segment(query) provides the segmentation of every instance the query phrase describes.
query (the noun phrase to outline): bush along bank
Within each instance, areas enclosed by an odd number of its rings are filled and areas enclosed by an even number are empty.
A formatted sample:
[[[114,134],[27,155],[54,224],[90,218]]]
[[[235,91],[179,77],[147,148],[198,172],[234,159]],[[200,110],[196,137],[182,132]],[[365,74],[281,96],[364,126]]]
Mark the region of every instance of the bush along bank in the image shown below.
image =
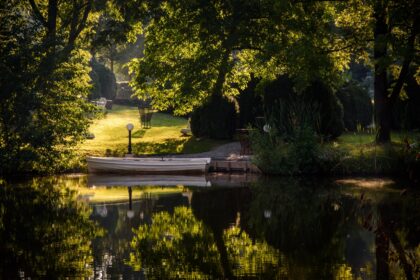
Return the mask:
[[[268,174],[296,176],[303,175],[331,175],[335,176],[350,175],[387,175],[408,177],[415,182],[419,182],[420,170],[420,150],[419,139],[407,140],[400,144],[378,145],[371,143],[346,146],[333,142],[324,142],[322,137],[317,134],[309,127],[303,127],[295,130],[292,135],[285,137],[274,128],[267,132],[257,129],[253,130],[250,135],[251,144],[254,152],[253,160],[263,173]]]

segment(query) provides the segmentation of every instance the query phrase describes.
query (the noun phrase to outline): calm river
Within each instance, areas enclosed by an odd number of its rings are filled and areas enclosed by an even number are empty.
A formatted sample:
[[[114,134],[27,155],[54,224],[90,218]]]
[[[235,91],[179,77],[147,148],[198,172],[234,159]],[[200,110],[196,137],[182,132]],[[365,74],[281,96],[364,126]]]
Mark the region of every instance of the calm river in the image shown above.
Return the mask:
[[[335,279],[420,279],[420,192],[405,185],[388,179],[357,179],[327,180],[247,177],[238,175],[205,177],[151,176],[128,177],[75,175],[62,177],[37,178],[18,182],[0,181],[0,279],[58,279],[67,278],[98,279]]]

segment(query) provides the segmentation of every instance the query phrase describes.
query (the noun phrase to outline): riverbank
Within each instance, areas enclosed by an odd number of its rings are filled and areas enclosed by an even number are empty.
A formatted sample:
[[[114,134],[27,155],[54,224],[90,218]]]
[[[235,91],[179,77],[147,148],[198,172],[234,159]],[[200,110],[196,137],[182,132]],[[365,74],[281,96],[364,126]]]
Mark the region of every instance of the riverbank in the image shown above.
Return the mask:
[[[223,161],[221,165],[226,171],[236,171],[248,168],[236,167],[236,162],[246,160],[251,161],[262,169],[264,173],[291,176],[302,176],[307,174],[323,176],[402,176],[418,180],[420,159],[416,159],[415,152],[419,145],[420,133],[392,133],[393,144],[383,145],[374,144],[374,134],[365,132],[357,133],[345,133],[334,141],[321,144],[322,150],[315,155],[328,163],[314,172],[298,172],[290,169],[290,160],[280,163],[279,168],[267,171],[263,169],[254,155],[242,156],[240,143],[208,139],[197,139],[192,136],[185,136],[181,133],[181,129],[187,127],[188,119],[177,117],[163,113],[154,113],[151,122],[151,128],[146,129],[141,127],[137,107],[115,105],[104,117],[94,122],[89,130],[94,139],[86,139],[73,149],[73,157],[63,156],[62,165],[56,171],[44,172],[49,173],[54,172],[58,173],[87,172],[85,156],[111,156],[122,157],[127,153],[128,133],[126,127],[127,123],[133,123],[132,142],[133,154],[138,157],[145,156],[159,155],[189,157],[209,157]],[[267,166],[276,167],[275,161],[288,149],[286,144],[278,154],[275,145],[266,152],[274,162],[268,162]],[[299,156],[304,162],[306,154],[302,152]]]
[[[292,176],[312,175],[321,176],[395,176],[406,177],[418,182],[420,171],[420,150],[419,144],[420,135],[416,133],[393,133],[392,143],[379,145],[374,142],[375,135],[370,133],[344,134],[334,141],[328,142],[322,142],[310,131],[301,131],[293,141],[286,142],[279,137],[265,133],[256,132],[253,136],[254,162],[264,173],[269,174]]]
[[[140,126],[139,114],[136,107],[115,105],[112,110],[109,110],[104,118],[95,121],[90,128],[90,132],[94,135],[94,139],[87,139],[76,147],[79,162],[71,171],[86,171],[84,159],[85,155],[96,156],[112,156],[123,157],[127,151],[128,135],[125,125],[129,123],[135,124],[132,134],[132,148],[134,156],[153,155],[176,155],[192,157],[210,157],[216,159],[237,160],[242,158],[239,142],[230,142],[207,139],[197,139],[191,136],[183,136],[180,131],[188,125],[187,119],[173,116],[169,114],[159,113],[154,113],[151,122],[151,128],[145,129]],[[333,142],[322,144],[329,152],[320,156],[335,157],[336,164],[327,170],[333,175],[399,175],[406,172],[403,168],[407,160],[407,143],[412,144],[420,137],[420,133],[407,133],[401,132],[392,134],[393,144],[385,145],[374,145],[374,133],[360,132],[358,133],[345,133]]]

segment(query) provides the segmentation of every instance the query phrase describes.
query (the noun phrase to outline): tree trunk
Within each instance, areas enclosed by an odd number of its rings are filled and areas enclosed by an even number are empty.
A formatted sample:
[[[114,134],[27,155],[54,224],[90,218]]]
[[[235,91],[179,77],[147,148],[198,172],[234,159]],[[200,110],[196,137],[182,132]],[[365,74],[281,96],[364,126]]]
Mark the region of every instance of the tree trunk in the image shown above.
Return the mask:
[[[229,60],[230,50],[226,48],[222,56],[217,78],[214,87],[213,86],[212,96],[221,96],[223,92],[223,85],[225,81],[226,77]]]
[[[387,67],[384,63],[384,59],[387,55],[387,36],[388,28],[386,20],[386,8],[382,5],[381,1],[377,1],[380,2],[375,5],[374,19],[375,17],[374,44],[374,56],[375,62],[374,85],[375,118],[375,122],[378,129],[376,137],[376,143],[386,143],[390,142],[391,122],[392,105],[388,96],[387,87],[388,89]]]
[[[376,275],[377,279],[382,279],[386,280],[389,279],[389,242],[388,236],[386,234],[386,229],[381,221],[379,221],[378,227],[375,233],[375,241],[376,263]]]
[[[213,235],[215,239],[216,246],[220,255],[220,258],[221,266],[223,270],[223,275],[225,279],[233,279],[233,275],[229,262],[227,249],[225,243],[223,239],[223,231],[221,230],[217,230],[217,232],[213,230]]]

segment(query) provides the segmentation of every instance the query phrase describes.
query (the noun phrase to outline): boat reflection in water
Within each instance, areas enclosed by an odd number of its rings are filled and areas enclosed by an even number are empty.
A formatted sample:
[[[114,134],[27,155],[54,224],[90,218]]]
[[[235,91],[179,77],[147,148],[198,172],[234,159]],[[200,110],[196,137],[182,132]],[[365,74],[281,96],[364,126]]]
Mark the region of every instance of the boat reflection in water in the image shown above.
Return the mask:
[[[133,175],[129,176],[125,175],[101,175],[89,174],[87,182],[88,187],[111,186],[176,186],[180,185],[185,186],[208,187],[211,186],[211,182],[203,175],[189,175],[191,176],[183,175]]]
[[[127,175],[105,174],[89,174],[87,177],[87,187],[100,187],[123,186],[173,186],[196,187],[206,187],[215,186],[232,187],[245,186],[257,181],[260,177],[258,174],[240,173],[236,174],[214,173],[207,173],[209,174],[195,175]]]

